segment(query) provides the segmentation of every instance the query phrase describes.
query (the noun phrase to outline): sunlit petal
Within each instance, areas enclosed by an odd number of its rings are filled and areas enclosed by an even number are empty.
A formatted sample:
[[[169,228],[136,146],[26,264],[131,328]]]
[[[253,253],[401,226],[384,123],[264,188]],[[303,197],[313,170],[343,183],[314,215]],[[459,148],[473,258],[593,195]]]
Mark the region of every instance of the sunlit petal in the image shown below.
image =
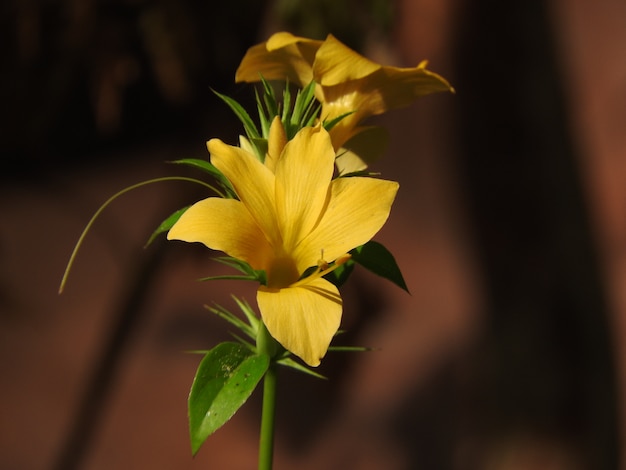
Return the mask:
[[[354,129],[355,134],[343,146],[348,150],[348,154],[354,154],[354,157],[347,156],[346,162],[353,158],[352,164],[338,162],[343,157],[342,150],[339,151],[337,161],[337,167],[343,166],[344,170],[339,170],[339,174],[344,174],[349,171],[357,171],[362,170],[382,156],[388,147],[389,141],[389,135],[387,129],[383,127],[373,126],[367,127],[358,127]]]
[[[280,157],[287,142],[287,138],[285,130],[279,115],[275,117],[270,126],[269,133],[267,154],[265,160],[265,165],[270,171],[275,172],[276,163]]]
[[[316,50],[322,45],[322,41],[294,35],[291,33],[283,31],[272,34],[266,42],[266,47],[268,51],[275,51],[291,45],[306,44],[312,45]],[[312,55],[310,59],[311,64],[314,58]]]
[[[267,42],[253,46],[248,50],[237,69],[235,78],[236,82],[259,82],[262,76],[268,80],[283,80],[287,79],[291,82],[303,86],[309,83],[313,78],[312,66],[316,51],[323,42],[294,36],[288,33],[276,33]]]
[[[230,146],[217,139],[213,139],[208,142],[208,148],[211,154],[211,162],[226,176],[233,186],[242,203],[246,206],[248,210],[269,241],[274,246],[280,246],[282,241],[276,218],[274,194],[275,178],[273,173],[253,155],[237,147]]]
[[[331,86],[366,77],[378,70],[381,66],[357,53],[339,41],[334,36],[329,35],[321,46],[317,52],[313,66],[313,73],[316,81],[324,87]]]
[[[304,236],[309,233],[316,223],[325,204],[328,194],[328,188],[333,174],[335,154],[328,133],[321,127],[302,129],[286,146],[283,153],[276,166],[276,192],[277,212],[283,237],[284,245],[287,251],[291,251]]]
[[[342,301],[336,287],[324,279],[319,278],[306,285],[281,289],[269,289],[265,287],[260,287],[257,293],[257,300],[263,320],[270,334],[288,350],[298,356],[311,366],[317,366],[325,354],[332,339],[340,325],[342,309]]]
[[[333,260],[354,248],[367,242],[382,228],[390,213],[391,207],[399,186],[397,182],[376,179],[367,177],[347,177],[333,180],[331,187],[331,199],[322,219],[316,228],[300,244],[293,255],[300,270],[316,264],[322,249],[326,260]]]
[[[339,154],[335,161],[339,175],[342,175],[354,172],[365,170],[367,167],[367,163],[357,154],[353,152],[346,149],[340,149]]]
[[[212,249],[222,251],[233,257],[246,261],[255,269],[266,269],[267,264],[271,257],[272,250],[264,235],[244,205],[239,201],[231,199],[209,198],[198,202],[189,208],[174,225],[168,233],[167,238],[191,242],[200,242]]]

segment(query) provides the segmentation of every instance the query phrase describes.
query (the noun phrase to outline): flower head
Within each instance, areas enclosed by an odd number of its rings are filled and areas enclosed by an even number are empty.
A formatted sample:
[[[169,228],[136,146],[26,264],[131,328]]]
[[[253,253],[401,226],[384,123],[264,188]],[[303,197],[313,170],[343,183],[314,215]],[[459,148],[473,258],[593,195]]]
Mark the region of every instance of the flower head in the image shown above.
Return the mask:
[[[321,126],[302,128],[291,141],[285,143],[280,130],[270,133],[269,153],[264,164],[248,151],[228,145],[217,139],[208,142],[212,163],[229,179],[239,199],[208,198],[192,205],[169,231],[168,238],[200,243],[246,262],[254,269],[266,271],[267,284],[258,287],[257,300],[262,318],[271,335],[287,349],[313,367],[319,364],[340,324],[342,309],[341,297],[336,287],[322,277],[324,271],[317,270],[315,274],[302,278],[308,268],[341,260],[348,251],[369,241],[380,229],[388,217],[399,185],[395,182],[365,177],[333,178],[335,154],[329,135]]]
[[[454,91],[449,83],[442,77],[428,70],[426,60],[411,68],[404,68],[380,65],[360,55],[329,34],[324,42],[295,36],[283,31],[270,37],[267,42],[254,46],[247,51],[236,73],[236,82],[258,82],[261,76],[269,80],[289,80],[303,87],[313,80],[317,83],[316,96],[322,104],[321,118],[327,121],[346,115],[330,131],[334,148],[338,149],[357,134],[367,129],[358,125],[367,117],[383,113],[391,109],[406,106],[421,96],[442,91]]]

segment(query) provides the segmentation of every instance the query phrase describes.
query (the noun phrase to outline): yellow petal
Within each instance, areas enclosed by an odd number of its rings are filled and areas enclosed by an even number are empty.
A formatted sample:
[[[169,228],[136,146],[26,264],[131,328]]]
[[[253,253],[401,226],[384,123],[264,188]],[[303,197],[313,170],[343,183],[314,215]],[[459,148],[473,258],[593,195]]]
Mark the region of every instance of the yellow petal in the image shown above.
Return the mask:
[[[426,69],[426,62],[423,62],[414,68],[380,67],[369,75],[359,79],[322,87],[322,117],[327,120],[331,120],[348,112],[352,113],[341,120],[330,131],[335,148],[341,147],[350,139],[359,133],[358,124],[369,116],[381,114],[391,109],[398,108],[409,105],[418,98],[433,93],[446,91],[454,92],[454,90],[444,78]]]
[[[168,232],[167,238],[192,242],[200,242],[212,249],[222,251],[229,255],[247,262],[255,269],[266,269],[272,253],[271,248],[260,229],[243,204],[239,201],[232,199],[208,198],[193,205],[186,211]]]
[[[323,249],[325,260],[331,261],[344,254],[350,250],[367,242],[382,228],[390,213],[391,207],[399,186],[396,182],[383,180],[367,177],[349,177],[334,179],[331,184],[331,199],[324,215],[317,227],[299,245],[293,255],[300,270],[316,264],[320,253]]]
[[[276,192],[277,214],[279,218],[284,245],[287,252],[291,252],[300,240],[310,232],[319,219],[321,211],[325,205],[328,194],[328,188],[333,174],[335,154],[328,134],[322,126],[304,128],[299,131],[293,139],[287,143],[283,153],[276,166]]]
[[[316,50],[320,46],[322,42],[317,40],[313,40],[308,38],[292,35],[294,34],[285,31],[272,34],[266,42],[266,47],[268,51],[273,51],[281,49],[291,45],[303,43],[307,43],[311,44],[316,45]]]
[[[336,165],[340,175],[352,172],[364,170],[367,166],[373,162],[384,153],[388,145],[389,137],[387,130],[382,127],[370,126],[368,127],[358,127],[354,129],[353,135],[344,145],[345,148],[340,149],[336,161]]]
[[[275,211],[275,178],[273,173],[253,155],[237,147],[230,146],[217,139],[213,139],[208,142],[208,147],[213,165],[221,171],[232,184],[240,200],[245,206],[272,246],[282,246],[282,240],[278,226]]]
[[[239,146],[245,151],[251,154],[255,154],[255,150],[253,146],[246,136],[240,135],[239,138]]]
[[[263,320],[270,334],[287,349],[302,359],[310,366],[317,366],[325,354],[333,337],[340,325],[342,310],[342,301],[336,286],[323,279],[319,278],[305,285],[280,289],[271,289],[261,286],[257,293],[257,300]]]
[[[338,157],[336,159],[336,164],[339,175],[343,175],[354,172],[362,171],[366,169],[368,165],[366,163],[359,155],[347,149],[341,148],[338,153]]]
[[[259,82],[261,76],[268,80],[284,80],[288,78],[290,82],[295,83],[303,87],[312,81],[313,77],[312,66],[316,51],[323,42],[294,36],[288,33],[276,33],[267,42],[253,46],[245,54],[236,72],[235,82]]]
[[[275,171],[276,164],[287,142],[287,138],[285,130],[281,120],[279,116],[275,116],[270,126],[268,140],[268,149],[264,164],[273,172]]]
[[[381,66],[359,54],[342,43],[333,36],[329,35],[317,52],[313,66],[313,73],[316,81],[324,87],[331,86],[362,78],[371,74],[378,70]]]
[[[437,74],[426,69],[426,61],[413,68],[383,67],[367,79],[369,83],[365,89],[375,89],[376,92],[364,94],[361,100],[357,100],[360,109],[367,109],[369,115],[380,114],[390,109],[406,106],[410,104],[419,97],[438,92],[455,92],[450,84],[442,77]]]

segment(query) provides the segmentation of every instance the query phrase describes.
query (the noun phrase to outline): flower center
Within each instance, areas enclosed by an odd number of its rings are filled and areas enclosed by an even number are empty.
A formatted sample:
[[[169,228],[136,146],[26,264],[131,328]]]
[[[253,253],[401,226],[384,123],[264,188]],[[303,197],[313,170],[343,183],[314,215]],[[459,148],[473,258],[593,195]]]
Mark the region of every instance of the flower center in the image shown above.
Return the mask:
[[[268,287],[273,288],[283,288],[289,286],[298,280],[299,274],[293,259],[287,256],[282,256],[274,259],[271,264],[267,274],[268,278]]]

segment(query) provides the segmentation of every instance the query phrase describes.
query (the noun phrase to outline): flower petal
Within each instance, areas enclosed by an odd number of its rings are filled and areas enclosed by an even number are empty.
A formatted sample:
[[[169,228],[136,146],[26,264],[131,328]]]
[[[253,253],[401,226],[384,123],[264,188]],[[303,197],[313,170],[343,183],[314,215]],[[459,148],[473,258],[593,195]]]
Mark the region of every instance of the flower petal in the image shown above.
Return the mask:
[[[299,269],[304,269],[317,264],[320,251],[323,250],[325,261],[331,261],[344,254],[350,250],[367,242],[382,228],[390,213],[391,207],[399,186],[396,182],[366,177],[347,177],[333,180],[331,184],[331,199],[322,219],[316,228],[299,245],[293,255]]]
[[[336,287],[321,277],[305,285],[280,289],[271,289],[261,286],[257,293],[257,300],[263,320],[270,334],[287,349],[302,359],[310,366],[317,366],[325,354],[334,335],[340,326],[342,310],[342,300]]]
[[[382,67],[380,65],[362,56],[339,41],[333,35],[329,35],[317,52],[313,66],[313,73],[317,82],[324,86],[331,86],[368,76]]]
[[[366,169],[368,165],[358,154],[344,148],[340,148],[336,161],[337,170],[339,175],[343,175],[354,172],[362,171]]]
[[[411,68],[404,68],[385,66],[367,78],[368,84],[362,88],[360,97],[355,100],[359,109],[363,112],[367,111],[367,115],[381,114],[390,109],[407,106],[420,97],[437,92],[454,92],[452,86],[442,77],[437,74],[426,69],[427,62],[423,61],[418,66]]]
[[[268,80],[282,80],[286,79],[301,86],[307,85],[313,78],[312,66],[316,51],[323,42],[315,40],[294,36],[288,33],[275,33],[267,42],[256,45],[248,49],[236,72],[235,82],[259,82],[261,76]]]
[[[275,116],[270,126],[268,140],[268,148],[264,164],[270,171],[275,172],[276,162],[278,161],[287,142],[287,138],[285,129],[279,116]]]
[[[285,248],[289,253],[310,232],[318,221],[327,199],[329,186],[334,170],[334,164],[335,154],[327,131],[319,126],[312,128],[304,128],[298,132],[294,138],[288,142],[281,157],[276,164],[276,193],[277,213]]]
[[[208,147],[213,165],[217,168],[226,176],[233,186],[238,196],[269,241],[273,246],[278,247],[282,245],[282,239],[277,223],[274,194],[275,190],[275,178],[273,173],[253,155],[237,147],[230,146],[217,139],[213,139],[208,142]]]
[[[389,140],[389,135],[386,128],[375,126],[369,126],[367,127],[358,127],[354,129],[354,136],[347,141],[344,145],[348,155],[344,157],[342,148],[338,153],[339,155],[335,161],[341,175],[351,171],[359,171],[363,169],[383,155],[388,146]],[[350,155],[353,154],[356,158]]]
[[[232,199],[208,198],[193,205],[186,211],[168,232],[167,238],[181,240],[188,242],[200,242],[212,249],[222,251],[231,256],[245,261],[255,269],[261,269],[266,270],[272,253],[271,248],[264,235],[244,205],[239,201]]]

